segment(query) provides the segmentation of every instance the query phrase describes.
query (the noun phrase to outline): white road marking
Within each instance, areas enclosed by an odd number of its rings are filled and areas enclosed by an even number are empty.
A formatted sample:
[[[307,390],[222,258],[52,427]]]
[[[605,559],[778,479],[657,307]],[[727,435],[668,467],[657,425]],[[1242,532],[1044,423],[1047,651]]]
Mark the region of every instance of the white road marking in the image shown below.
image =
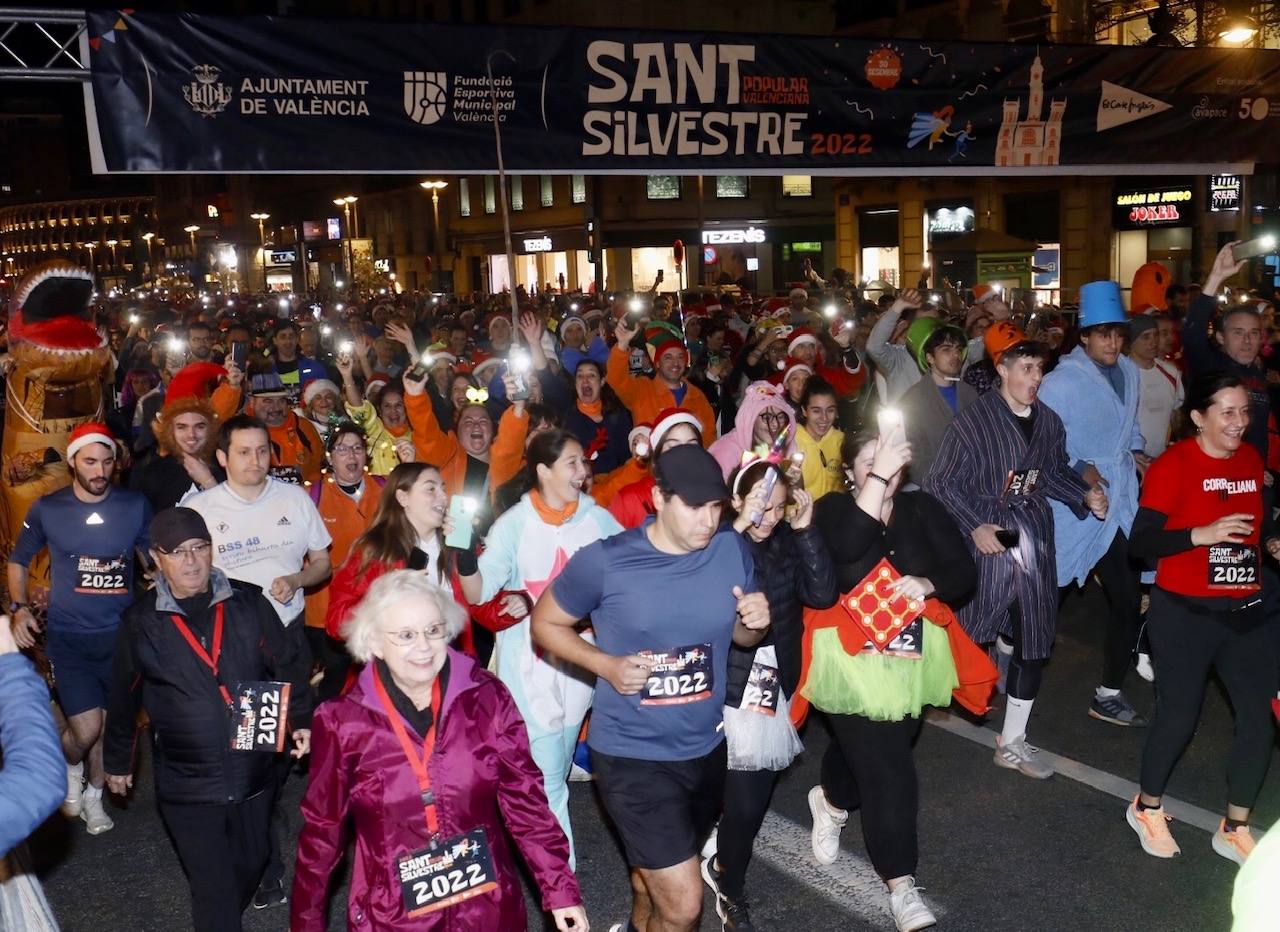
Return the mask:
[[[756,838],[754,849],[755,855],[766,860],[771,866],[854,916],[878,927],[894,929],[894,922],[888,907],[889,897],[887,887],[868,861],[842,848],[835,863],[829,866],[819,865],[812,854],[810,829],[770,809]],[[940,919],[945,913],[936,899],[926,891],[926,902]]]
[[[1139,792],[1139,786],[1131,781],[1072,759],[1055,754],[1042,748],[1039,755],[1052,765],[1058,774],[1129,803]],[[994,750],[996,733],[991,730],[974,724],[947,711],[931,709],[926,712],[926,721],[951,733]],[[1165,812],[1177,820],[1210,833],[1216,832],[1221,822],[1221,816],[1202,808],[1166,795],[1162,801]],[[1260,838],[1262,833],[1250,827],[1256,838]]]

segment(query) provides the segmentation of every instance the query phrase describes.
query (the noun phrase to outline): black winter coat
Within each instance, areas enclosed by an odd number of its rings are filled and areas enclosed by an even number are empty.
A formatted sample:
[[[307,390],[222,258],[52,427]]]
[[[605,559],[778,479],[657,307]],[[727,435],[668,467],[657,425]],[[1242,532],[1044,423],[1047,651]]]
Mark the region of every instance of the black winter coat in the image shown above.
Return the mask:
[[[168,802],[190,804],[237,803],[268,787],[279,755],[262,752],[231,751],[231,717],[211,669],[197,656],[171,620],[177,606],[162,583],[146,593],[125,611],[117,642],[104,739],[104,764],[108,774],[133,774],[135,723],[139,710],[146,708],[151,724],[157,797]],[[309,727],[313,701],[309,680],[311,657],[301,631],[288,630],[257,586],[227,579],[216,568],[211,577],[211,595],[224,605],[224,628],[218,665],[219,676],[233,693],[238,681],[283,681],[291,684],[288,718],[291,730]],[[193,634],[211,650],[213,611],[202,620],[187,619]],[[157,610],[157,598],[172,610]]]
[[[838,596],[832,559],[815,525],[797,532],[785,523],[780,523],[765,541],[758,543],[744,535],[755,559],[756,583],[768,600],[771,624],[764,638],[754,647],[742,648],[735,645],[729,654],[726,705],[735,707],[740,703],[757,648],[771,644],[775,647],[781,685],[788,698],[794,694],[800,677],[804,606],[823,609],[833,606]]]
[[[927,577],[935,587],[934,597],[951,606],[962,603],[974,589],[977,582],[977,570],[955,523],[939,501],[927,493],[898,491],[893,500],[893,510],[887,527],[861,510],[851,494],[834,493],[824,496],[815,507],[814,524],[820,531],[836,565],[835,574],[839,594],[851,591],[882,558],[887,558],[900,574]]]

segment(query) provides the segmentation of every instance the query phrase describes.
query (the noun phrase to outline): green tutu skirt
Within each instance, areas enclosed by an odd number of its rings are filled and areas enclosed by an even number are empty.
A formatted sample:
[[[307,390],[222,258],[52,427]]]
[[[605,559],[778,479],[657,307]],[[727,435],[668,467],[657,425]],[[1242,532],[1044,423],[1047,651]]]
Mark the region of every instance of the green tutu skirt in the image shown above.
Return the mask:
[[[944,629],[926,621],[923,626],[922,658],[917,660],[868,652],[851,655],[845,651],[835,628],[820,628],[813,633],[811,662],[807,678],[799,692],[817,709],[830,713],[857,715],[876,721],[899,721],[908,716],[918,716],[924,706],[948,707],[958,679],[948,637]]]

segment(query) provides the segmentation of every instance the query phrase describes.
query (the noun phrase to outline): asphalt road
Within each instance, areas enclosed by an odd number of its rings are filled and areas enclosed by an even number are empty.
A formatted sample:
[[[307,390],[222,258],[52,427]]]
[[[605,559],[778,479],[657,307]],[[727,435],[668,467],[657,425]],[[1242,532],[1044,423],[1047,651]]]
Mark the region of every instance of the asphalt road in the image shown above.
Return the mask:
[[[998,707],[983,731],[952,715],[924,726],[916,751],[921,790],[919,881],[940,919],[939,928],[951,930],[1107,930],[1214,932],[1230,929],[1230,894],[1236,866],[1212,853],[1207,830],[1179,819],[1171,826],[1184,854],[1171,862],[1145,856],[1124,819],[1126,781],[1137,780],[1144,733],[1096,722],[1085,715],[1100,663],[1102,594],[1094,590],[1067,600],[1057,644],[1030,727],[1030,741],[1067,759],[1068,771],[1042,783],[994,766],[987,745],[1000,718]],[[144,761],[128,808],[111,807],[117,828],[95,839],[56,813],[33,839],[33,851],[51,903],[64,929],[74,932],[165,931],[190,928],[186,883],[154,808],[149,769]],[[810,819],[804,795],[815,782],[828,734],[816,715],[803,734],[808,749],[782,778],[749,874],[748,893],[759,928],[813,932],[892,929],[883,891],[866,859],[856,818],[844,829],[842,858],[831,868],[818,867],[808,847]],[[619,850],[590,783],[573,783],[571,807],[578,848],[578,870],[593,928],[602,932],[627,915],[630,889]],[[1225,759],[1233,721],[1222,689],[1210,687],[1198,733],[1181,761],[1168,791],[1169,796],[1215,815],[1225,806]],[[1280,766],[1273,766],[1257,808],[1255,824],[1266,828],[1280,819]],[[285,909],[248,913],[246,930],[282,930],[288,926]],[[1131,674],[1127,690],[1140,711],[1151,711],[1154,689]],[[337,887],[330,913],[330,929],[344,929],[345,887]],[[285,790],[295,833],[303,780],[293,778]],[[708,894],[702,929],[720,929]],[[542,927],[531,899],[531,929]]]

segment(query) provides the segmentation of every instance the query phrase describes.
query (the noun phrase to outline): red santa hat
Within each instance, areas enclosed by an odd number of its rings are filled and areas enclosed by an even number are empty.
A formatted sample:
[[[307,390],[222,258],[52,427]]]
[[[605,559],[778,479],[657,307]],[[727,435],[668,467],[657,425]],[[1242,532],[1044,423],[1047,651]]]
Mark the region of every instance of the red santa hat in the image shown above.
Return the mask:
[[[652,427],[647,423],[639,423],[632,428],[628,435],[628,447],[631,448],[635,445],[637,437],[643,437],[646,442],[650,439]],[[645,451],[647,453],[647,445]]]
[[[769,377],[769,381],[777,385],[784,386],[792,373],[796,371],[802,371],[811,377],[815,372],[811,365],[793,357],[788,357],[785,361],[779,364],[779,371],[773,375]]]
[[[302,390],[302,401],[304,406],[309,406],[316,395],[322,392],[331,392],[341,401],[342,393],[334,382],[326,378],[315,378],[306,382]]]
[[[974,297],[974,306],[977,306],[989,300],[1000,297],[1002,287],[995,283],[978,283],[973,286],[972,290]]]
[[[483,388],[492,377],[494,373],[503,362],[501,358],[494,356],[488,356],[488,357],[476,363],[472,370],[472,374]]]
[[[787,351],[789,355],[794,355],[796,348],[805,343],[812,343],[816,346],[820,346],[820,342],[816,334],[809,327],[800,327],[792,332],[787,345]]]
[[[219,380],[227,373],[224,368],[213,363],[195,362],[187,365],[175,373],[166,389],[162,409],[166,416],[180,406],[189,406],[192,400],[199,402],[206,402]]]
[[[656,418],[650,433],[650,448],[656,452],[660,447],[665,436],[671,429],[680,424],[688,424],[702,439],[702,425],[699,419],[689,410],[678,407],[671,407],[660,412]]]
[[[70,461],[80,449],[94,443],[101,443],[115,451],[115,439],[106,425],[99,422],[90,421],[79,426],[70,434],[66,455],[67,460]]]

